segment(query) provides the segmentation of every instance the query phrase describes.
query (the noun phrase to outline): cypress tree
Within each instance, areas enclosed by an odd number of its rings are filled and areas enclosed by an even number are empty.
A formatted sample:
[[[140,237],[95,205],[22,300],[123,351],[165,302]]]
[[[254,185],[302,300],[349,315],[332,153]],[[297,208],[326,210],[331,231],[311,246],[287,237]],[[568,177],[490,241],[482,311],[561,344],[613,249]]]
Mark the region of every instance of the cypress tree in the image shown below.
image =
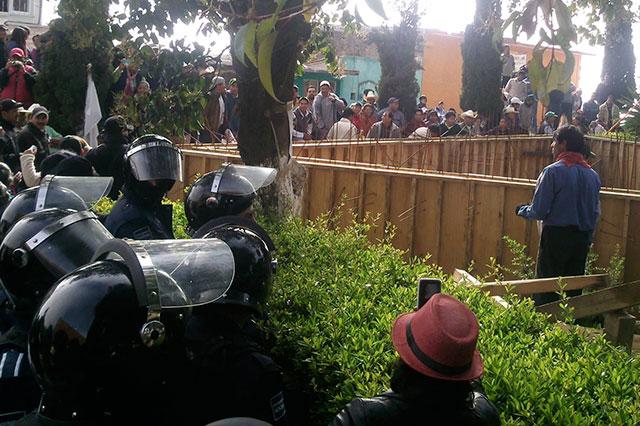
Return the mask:
[[[418,94],[420,90],[415,74],[420,67],[416,59],[416,53],[419,35],[419,14],[416,0],[411,0],[401,11],[401,21],[398,26],[391,28],[384,27],[373,31],[370,38],[377,46],[381,68],[381,79],[379,85],[379,95],[381,106],[385,106],[387,99],[394,97],[400,98],[400,107],[408,121],[413,117]]]
[[[502,64],[500,54],[502,47],[501,37],[498,31],[500,19],[501,4],[500,0],[476,0],[476,9],[474,22],[466,27],[462,48],[463,65],[462,76],[462,90],[460,100],[461,107],[465,110],[474,110],[491,120],[495,120],[499,115],[503,107],[501,91],[501,80]]]

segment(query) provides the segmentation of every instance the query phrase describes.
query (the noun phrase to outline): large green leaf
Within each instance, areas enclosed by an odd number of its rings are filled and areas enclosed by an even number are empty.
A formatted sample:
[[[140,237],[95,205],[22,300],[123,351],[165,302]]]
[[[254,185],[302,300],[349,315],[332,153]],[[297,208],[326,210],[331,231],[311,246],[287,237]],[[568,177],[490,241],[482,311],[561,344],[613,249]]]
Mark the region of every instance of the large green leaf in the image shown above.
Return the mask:
[[[307,10],[306,11],[303,15],[305,19],[306,22],[310,22],[317,10],[317,1],[315,0],[304,0],[303,3],[303,10]]]
[[[272,62],[274,46],[278,35],[277,31],[274,31],[265,36],[263,40],[260,43],[258,49],[258,72],[261,83],[269,95],[278,102],[281,102],[276,95],[273,87],[272,70]]]
[[[238,29],[235,36],[234,41],[234,54],[236,58],[241,62],[243,66],[247,66],[245,59],[245,55],[246,43],[247,35],[250,29],[251,21]],[[255,34],[255,28],[254,31]]]
[[[365,0],[365,2],[369,8],[375,12],[378,15],[386,20],[387,16],[383,6],[382,0]]]
[[[248,27],[245,39],[244,52],[246,56],[255,67],[257,67],[257,60],[255,42],[256,44],[256,35],[258,24],[255,22],[249,22],[247,25]]]
[[[558,31],[560,33],[567,39],[573,42],[577,42],[577,32],[575,27],[571,20],[572,16],[571,12],[567,6],[560,0],[556,0],[555,6],[555,10],[558,23],[559,26]]]

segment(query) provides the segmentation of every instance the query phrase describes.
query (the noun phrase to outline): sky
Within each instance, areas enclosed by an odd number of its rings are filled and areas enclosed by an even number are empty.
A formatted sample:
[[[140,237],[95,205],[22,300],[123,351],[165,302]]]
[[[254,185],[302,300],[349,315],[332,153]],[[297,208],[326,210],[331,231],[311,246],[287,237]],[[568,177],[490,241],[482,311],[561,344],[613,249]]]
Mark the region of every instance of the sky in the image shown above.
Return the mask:
[[[425,28],[455,33],[463,32],[465,28],[473,19],[475,8],[475,0],[421,0],[421,6],[424,10],[421,25]],[[581,70],[581,80],[578,85],[583,91],[583,98],[588,98],[598,85],[602,68],[603,50],[601,46],[591,46],[584,42],[577,45],[575,49],[588,54],[583,56]],[[229,44],[229,38],[227,34],[216,34],[205,36],[197,34],[198,24],[177,24],[172,38],[179,39],[183,38],[189,42],[197,42],[201,44],[210,44],[212,53],[219,52]],[[55,10],[58,0],[44,0],[43,5],[43,25],[56,17]],[[383,20],[361,6],[360,11],[366,23],[373,26],[382,24]],[[640,24],[635,24],[633,28],[633,38],[636,56],[640,63]],[[394,2],[383,2],[391,23],[399,18],[396,8],[388,6]],[[517,41],[536,44],[537,39],[527,40],[525,36],[520,36]],[[351,9],[353,9],[356,0],[352,0]],[[509,30],[506,35],[510,35]]]

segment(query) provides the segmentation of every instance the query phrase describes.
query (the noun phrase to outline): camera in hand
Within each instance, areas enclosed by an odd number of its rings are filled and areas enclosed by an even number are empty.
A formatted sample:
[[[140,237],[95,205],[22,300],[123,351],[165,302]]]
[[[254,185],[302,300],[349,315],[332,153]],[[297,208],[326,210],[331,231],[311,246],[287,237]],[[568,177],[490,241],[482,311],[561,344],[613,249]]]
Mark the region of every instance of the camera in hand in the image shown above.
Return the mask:
[[[432,297],[436,294],[441,293],[442,284],[440,279],[428,278],[423,278],[419,280],[418,295],[417,305],[417,309],[419,309]]]

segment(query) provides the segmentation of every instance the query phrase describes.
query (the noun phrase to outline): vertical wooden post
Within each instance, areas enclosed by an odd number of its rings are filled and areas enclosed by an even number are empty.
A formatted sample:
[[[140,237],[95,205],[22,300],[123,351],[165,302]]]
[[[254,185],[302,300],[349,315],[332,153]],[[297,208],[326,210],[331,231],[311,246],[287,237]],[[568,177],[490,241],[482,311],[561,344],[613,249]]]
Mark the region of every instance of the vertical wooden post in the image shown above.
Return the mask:
[[[636,318],[622,311],[617,311],[604,314],[604,322],[605,336],[609,341],[615,345],[622,346],[626,348],[630,352],[633,346],[634,334]]]

